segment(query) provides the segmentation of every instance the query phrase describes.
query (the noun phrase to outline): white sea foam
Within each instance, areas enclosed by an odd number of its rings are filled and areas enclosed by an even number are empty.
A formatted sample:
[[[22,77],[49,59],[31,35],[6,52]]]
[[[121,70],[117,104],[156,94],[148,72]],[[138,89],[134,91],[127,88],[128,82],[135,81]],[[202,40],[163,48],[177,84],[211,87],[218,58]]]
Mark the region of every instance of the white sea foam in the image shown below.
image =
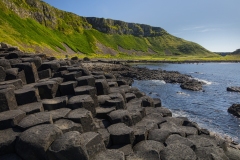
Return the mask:
[[[204,84],[211,85],[213,82],[201,79],[196,78],[192,78],[194,79],[204,83]]]
[[[167,83],[163,80],[150,80],[153,82],[157,84],[165,84]]]

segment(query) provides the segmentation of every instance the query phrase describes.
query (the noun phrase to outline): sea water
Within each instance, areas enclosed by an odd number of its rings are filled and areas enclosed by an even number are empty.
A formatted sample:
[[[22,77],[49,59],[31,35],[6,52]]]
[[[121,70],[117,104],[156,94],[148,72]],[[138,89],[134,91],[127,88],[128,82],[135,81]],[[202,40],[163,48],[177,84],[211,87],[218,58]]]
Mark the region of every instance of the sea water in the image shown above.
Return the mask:
[[[191,120],[198,123],[200,127],[205,128],[220,135],[224,137],[231,137],[235,142],[240,142],[240,119],[228,113],[227,110],[232,104],[236,103],[240,103],[240,93],[234,92],[229,92],[225,90],[229,86],[240,86],[240,63],[204,63],[182,64],[169,64],[165,63],[163,64],[140,64],[134,67],[146,67],[150,69],[160,69],[170,71],[178,71],[183,74],[187,74],[192,76],[192,78],[196,79],[205,83],[203,87],[203,91],[192,91],[181,89],[179,84],[174,84],[166,83],[161,80],[150,80],[142,81],[134,80],[133,86],[137,87],[148,95],[154,98],[161,98],[163,106],[167,107],[173,112],[173,116],[187,117]]]

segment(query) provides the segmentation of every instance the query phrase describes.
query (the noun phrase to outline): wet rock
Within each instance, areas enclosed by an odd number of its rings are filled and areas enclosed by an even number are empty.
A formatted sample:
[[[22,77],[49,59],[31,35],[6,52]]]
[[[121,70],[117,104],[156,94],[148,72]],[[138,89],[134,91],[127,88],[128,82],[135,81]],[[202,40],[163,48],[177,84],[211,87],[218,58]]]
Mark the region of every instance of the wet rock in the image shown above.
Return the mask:
[[[181,84],[180,86],[183,90],[184,89],[195,91],[199,91],[203,89],[202,87],[202,83],[198,81],[194,80],[189,80],[191,81],[187,81]]]
[[[197,158],[197,157],[193,150],[189,147],[185,145],[176,143],[177,144],[171,144],[169,145],[160,152],[161,159],[164,160],[177,160],[181,159],[188,160],[196,160]]]
[[[26,115],[26,113],[20,110],[12,110],[8,111],[0,112],[0,130],[10,128],[17,126],[17,125]]]
[[[234,115],[235,116],[240,117],[240,104],[233,104],[232,106],[228,108],[228,112]]]
[[[227,91],[236,92],[240,92],[240,87],[233,86],[231,87],[227,87]]]
[[[63,133],[66,133],[72,131],[78,131],[79,133],[83,133],[83,130],[81,124],[75,123],[73,121],[65,119],[61,119],[57,120],[55,123],[54,121],[54,125],[61,129]]]
[[[88,160],[89,158],[87,151],[87,149],[83,143],[79,132],[75,131],[70,131],[57,138],[52,144],[49,149],[50,154],[49,158],[52,159],[53,159],[54,156],[54,159],[64,160],[69,159],[74,159],[77,157],[78,157],[83,160]]]
[[[10,88],[2,88],[4,89],[0,89],[0,112],[16,109],[17,107],[17,103],[14,93],[14,89]]]
[[[48,157],[46,152],[54,140],[58,138],[58,137],[62,135],[62,131],[59,128],[52,124],[46,124],[42,125],[39,125],[31,128],[25,131],[20,135],[18,140],[16,144],[16,150],[17,154],[21,156],[24,159],[29,159],[40,160],[47,159],[47,157]]]
[[[117,123],[112,125],[107,128],[110,134],[111,140],[113,145],[129,144],[133,144],[134,140],[134,136],[133,129],[132,129],[124,124],[125,123]]]

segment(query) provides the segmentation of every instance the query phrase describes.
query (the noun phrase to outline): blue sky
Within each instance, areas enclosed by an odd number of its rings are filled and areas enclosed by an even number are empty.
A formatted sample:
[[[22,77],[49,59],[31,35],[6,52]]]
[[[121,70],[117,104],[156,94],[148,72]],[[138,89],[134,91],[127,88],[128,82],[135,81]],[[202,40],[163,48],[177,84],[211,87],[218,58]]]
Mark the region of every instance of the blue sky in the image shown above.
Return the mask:
[[[140,23],[163,28],[171,34],[184,39],[198,43],[210,51],[219,52],[230,52],[240,48],[240,0],[166,0],[101,0],[44,0],[44,1],[57,8],[77,14],[86,17],[92,17],[109,18],[129,22]]]

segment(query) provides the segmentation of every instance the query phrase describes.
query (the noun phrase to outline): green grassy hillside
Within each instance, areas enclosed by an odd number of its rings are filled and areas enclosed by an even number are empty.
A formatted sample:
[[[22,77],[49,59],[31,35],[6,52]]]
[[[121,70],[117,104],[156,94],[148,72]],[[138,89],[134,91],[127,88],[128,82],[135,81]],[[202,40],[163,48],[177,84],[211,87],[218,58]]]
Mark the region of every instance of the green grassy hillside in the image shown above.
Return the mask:
[[[209,55],[214,54],[195,43],[184,40],[171,35],[162,29],[158,34],[149,36],[133,35],[134,34],[105,33],[95,29],[87,20],[87,18],[75,15],[75,14],[59,10],[45,3],[38,0],[0,0],[0,42],[4,42],[19,47],[21,50],[33,52],[42,52],[46,48],[54,53],[60,53],[60,49],[67,51],[63,44],[65,44],[75,52],[80,52],[86,55],[95,55],[96,51],[104,53],[104,51],[97,47],[97,43],[114,50],[120,55],[124,55],[127,53],[120,53],[119,48],[120,47],[126,50],[132,50],[145,52],[149,56],[148,50],[150,49],[155,52],[150,54],[153,56],[170,55]],[[109,28],[116,28],[116,26],[107,24]],[[118,25],[118,29],[122,27]],[[139,29],[141,32],[141,25]]]

